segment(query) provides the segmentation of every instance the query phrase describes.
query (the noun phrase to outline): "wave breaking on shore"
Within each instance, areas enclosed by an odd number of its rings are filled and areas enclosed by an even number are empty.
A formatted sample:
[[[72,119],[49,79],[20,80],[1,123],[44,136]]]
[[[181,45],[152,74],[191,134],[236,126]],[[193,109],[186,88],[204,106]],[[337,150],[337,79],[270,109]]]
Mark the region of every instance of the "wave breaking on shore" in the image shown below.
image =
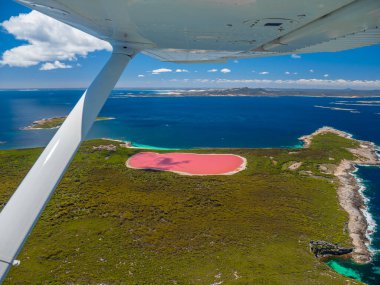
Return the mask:
[[[352,257],[355,262],[363,264],[370,262],[374,253],[370,246],[371,244],[371,236],[374,232],[376,228],[376,224],[368,209],[368,198],[364,196],[365,187],[364,183],[356,174],[358,169],[357,166],[380,166],[380,157],[377,152],[379,149],[375,144],[370,142],[354,139],[359,143],[359,147],[348,150],[354,155],[355,159],[351,160],[343,159],[333,172],[339,183],[337,191],[339,202],[341,206],[349,215],[348,230],[354,249]],[[322,127],[310,135],[306,135],[299,139],[304,142],[304,148],[310,147],[313,138],[317,135],[329,133],[333,133],[345,138],[353,139],[353,135],[330,127]]]

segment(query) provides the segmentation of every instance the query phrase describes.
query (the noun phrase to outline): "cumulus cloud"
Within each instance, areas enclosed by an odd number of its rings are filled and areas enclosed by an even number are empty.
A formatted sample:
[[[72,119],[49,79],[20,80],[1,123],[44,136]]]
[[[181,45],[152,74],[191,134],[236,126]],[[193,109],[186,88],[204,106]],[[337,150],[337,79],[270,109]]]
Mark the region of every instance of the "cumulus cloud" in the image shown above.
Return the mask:
[[[323,75],[325,78],[329,77],[329,74],[325,74]]]
[[[166,68],[160,68],[158,69],[152,70],[152,74],[157,75],[163,73],[170,73],[174,70]]]
[[[219,71],[223,73],[224,73],[224,74],[232,72],[231,71],[231,70],[227,68],[224,68]]]
[[[42,64],[41,70],[45,70],[53,66],[60,66],[54,62],[69,61],[76,61],[78,56],[86,57],[88,53],[100,50],[112,50],[110,44],[60,22],[36,11],[33,11],[29,13],[11,17],[10,19],[0,23],[0,27],[19,40],[25,41],[27,43],[8,50],[4,52],[0,61],[0,65],[5,65],[19,67],[27,67]]]
[[[301,57],[301,56],[297,54],[293,54],[292,53],[291,58],[296,59],[300,59]]]
[[[231,71],[231,70],[227,68],[224,68],[220,70],[216,69],[212,69],[208,70],[208,72],[213,73],[215,73],[219,71],[222,73],[227,74],[225,73],[230,73]]]
[[[178,73],[185,73],[190,72],[188,70],[184,69],[176,69],[175,72]]]
[[[204,83],[211,82],[215,82],[215,80],[203,79],[195,79],[196,82]]]
[[[55,61],[53,62],[48,62],[43,64],[40,68],[40,70],[46,71],[50,70],[59,69],[68,69],[73,67],[70,65],[66,65],[66,64],[59,61]]]
[[[136,77],[140,78],[144,78],[145,76],[146,75],[140,74]]]
[[[290,72],[286,71],[285,73],[286,75],[290,75]]]
[[[261,75],[265,75],[269,74],[269,72],[265,71],[258,73]]]

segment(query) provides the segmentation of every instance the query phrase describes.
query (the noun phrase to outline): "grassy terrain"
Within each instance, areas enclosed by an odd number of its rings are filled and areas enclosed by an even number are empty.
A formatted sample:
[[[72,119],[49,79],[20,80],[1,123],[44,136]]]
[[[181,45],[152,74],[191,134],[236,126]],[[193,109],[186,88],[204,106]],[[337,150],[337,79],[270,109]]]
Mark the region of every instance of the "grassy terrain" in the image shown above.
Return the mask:
[[[48,129],[60,127],[66,118],[67,117],[54,117],[52,118],[40,120],[33,122],[32,127],[31,129],[35,128],[40,129]],[[96,121],[100,121],[109,120],[112,118],[106,117],[98,117],[97,116]]]
[[[134,170],[125,168],[125,160],[141,150],[120,148],[113,152],[93,150],[92,146],[103,144],[118,144],[114,142],[99,140],[85,142],[65,175],[20,255],[21,265],[11,270],[4,284],[222,284],[278,284],[361,284],[336,273],[315,258],[309,250],[309,240],[324,240],[350,246],[348,234],[343,231],[348,216],[339,206],[336,193],[336,185],[330,176],[319,171],[318,165],[322,163],[337,163],[344,158],[351,158],[351,154],[344,148],[356,146],[355,141],[328,134],[317,136],[310,149],[260,149],[202,150],[198,152],[233,153],[246,157],[248,162],[247,169],[233,176],[183,176],[168,172]],[[0,151],[0,210],[39,154],[41,149]],[[304,162],[297,171],[290,171],[286,166],[291,162]]]

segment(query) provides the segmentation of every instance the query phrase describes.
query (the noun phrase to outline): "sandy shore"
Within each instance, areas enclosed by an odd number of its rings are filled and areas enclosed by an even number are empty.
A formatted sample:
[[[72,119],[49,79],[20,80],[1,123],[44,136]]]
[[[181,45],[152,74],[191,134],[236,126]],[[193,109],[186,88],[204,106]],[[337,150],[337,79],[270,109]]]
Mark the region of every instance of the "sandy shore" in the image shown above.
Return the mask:
[[[361,165],[380,165],[380,157],[376,154],[377,146],[370,142],[356,140],[360,144],[358,148],[348,150],[355,155],[356,159],[352,160],[342,160],[338,166],[334,169],[333,173],[339,182],[339,186],[337,192],[340,204],[345,211],[349,214],[348,229],[349,233],[354,249],[352,257],[357,263],[367,263],[371,261],[372,254],[368,247],[369,243],[368,222],[366,218],[367,211],[363,196],[360,191],[360,185],[354,174],[357,169],[356,166]],[[308,147],[311,145],[313,137],[320,134],[329,133],[333,133],[346,138],[352,138],[351,134],[328,127],[324,127],[319,129],[312,134],[300,138],[304,143],[304,147]]]

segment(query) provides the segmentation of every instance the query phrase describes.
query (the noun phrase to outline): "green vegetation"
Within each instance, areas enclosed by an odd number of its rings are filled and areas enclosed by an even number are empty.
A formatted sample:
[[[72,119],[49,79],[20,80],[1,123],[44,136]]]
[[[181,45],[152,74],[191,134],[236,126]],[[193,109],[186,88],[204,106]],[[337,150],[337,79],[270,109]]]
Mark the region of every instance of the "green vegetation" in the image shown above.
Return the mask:
[[[309,240],[324,240],[350,247],[349,235],[343,231],[348,216],[339,206],[336,193],[336,184],[331,175],[320,172],[318,165],[324,163],[338,163],[341,159],[353,156],[344,148],[355,146],[356,142],[330,134],[317,136],[309,149],[265,149],[199,150],[199,153],[233,153],[246,157],[248,162],[247,169],[233,176],[183,176],[168,172],[133,170],[125,167],[125,160],[141,150],[118,147],[116,151],[94,150],[92,146],[118,143],[110,141],[98,140],[85,142],[65,175],[20,255],[21,265],[11,270],[4,284],[222,284],[281,284],[362,284],[337,273],[314,257],[309,248]],[[41,151],[41,149],[0,151],[0,209],[8,199]],[[299,169],[293,171],[284,166],[291,161],[303,162]]]
[[[27,128],[32,130],[35,129],[49,129],[56,128],[60,127],[66,118],[65,116],[61,117],[56,117],[45,119],[40,120],[36,121],[33,122],[31,127]],[[104,117],[98,117],[97,116],[96,121],[99,121],[110,120],[114,118]]]

